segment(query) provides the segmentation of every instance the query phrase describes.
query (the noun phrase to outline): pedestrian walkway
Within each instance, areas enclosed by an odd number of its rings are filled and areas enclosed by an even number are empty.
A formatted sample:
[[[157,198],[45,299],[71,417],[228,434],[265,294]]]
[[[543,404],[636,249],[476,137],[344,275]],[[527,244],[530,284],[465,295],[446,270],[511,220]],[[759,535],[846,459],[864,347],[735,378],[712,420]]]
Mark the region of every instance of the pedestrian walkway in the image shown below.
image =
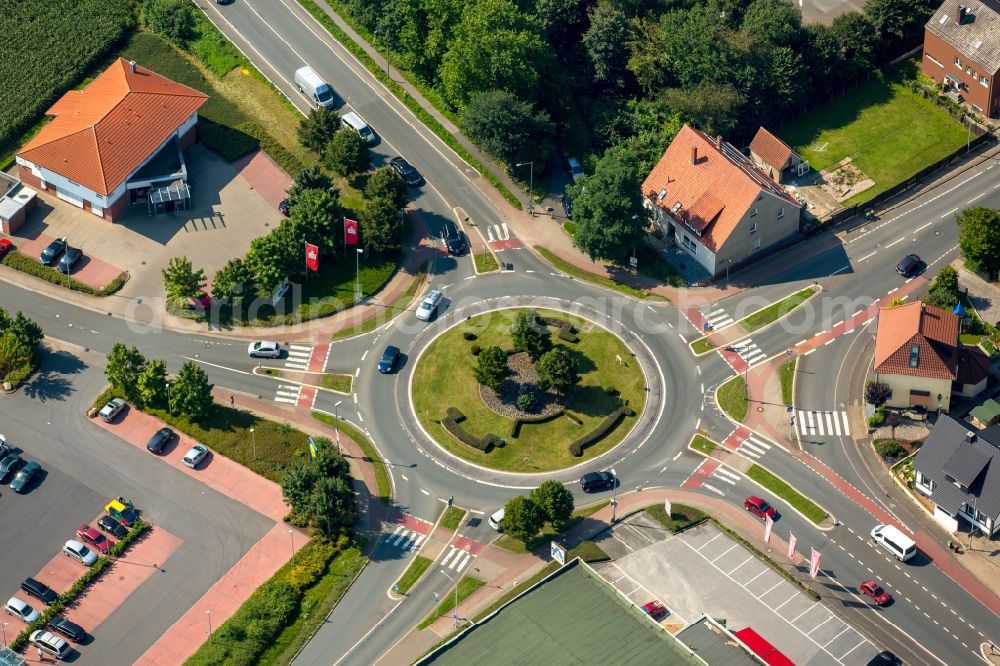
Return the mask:
[[[723,445],[735,452],[748,457],[758,459],[762,458],[773,447],[763,437],[756,435],[747,428],[741,425],[734,429],[727,438],[723,441]]]
[[[766,360],[764,352],[752,339],[748,338],[735,345],[719,348],[718,353],[737,374],[743,374],[748,368]]]
[[[848,417],[846,410],[832,411],[802,410],[797,410],[799,434],[803,436],[850,436]]]
[[[391,548],[397,549],[404,553],[412,553],[418,550],[433,529],[433,524],[404,512],[400,512],[396,516],[394,521],[396,525],[392,532],[384,538],[384,543]]]
[[[494,224],[482,225],[486,227],[488,245],[492,250],[497,251],[522,248],[523,244],[511,232],[507,223],[505,222],[500,224]]]
[[[293,344],[289,344],[285,360],[284,367],[289,369],[301,371],[308,371],[309,365],[312,355],[313,348],[311,345]]]

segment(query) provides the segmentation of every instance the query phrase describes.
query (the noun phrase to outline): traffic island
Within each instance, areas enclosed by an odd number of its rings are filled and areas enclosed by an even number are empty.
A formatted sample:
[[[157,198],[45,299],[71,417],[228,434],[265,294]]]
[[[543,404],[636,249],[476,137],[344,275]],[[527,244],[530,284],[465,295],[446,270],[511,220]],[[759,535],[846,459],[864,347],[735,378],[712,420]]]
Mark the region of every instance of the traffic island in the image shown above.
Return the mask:
[[[344,395],[351,395],[353,380],[352,375],[332,373],[317,373],[299,372],[269,367],[256,366],[253,371],[255,375],[266,376],[300,385],[313,387],[318,389],[325,390]]]

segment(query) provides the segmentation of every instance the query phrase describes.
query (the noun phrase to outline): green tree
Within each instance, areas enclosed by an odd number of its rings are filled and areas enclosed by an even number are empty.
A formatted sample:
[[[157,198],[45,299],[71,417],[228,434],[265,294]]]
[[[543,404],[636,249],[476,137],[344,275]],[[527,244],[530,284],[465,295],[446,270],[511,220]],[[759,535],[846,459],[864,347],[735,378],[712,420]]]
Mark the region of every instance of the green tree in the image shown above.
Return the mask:
[[[309,115],[301,120],[297,131],[298,137],[303,146],[318,154],[322,154],[323,150],[333,137],[336,132],[341,128],[340,116],[335,110],[320,106],[310,111]]]
[[[959,232],[959,247],[966,264],[971,270],[984,273],[993,280],[1000,270],[1000,210],[981,207],[976,207],[963,210],[957,217]]]
[[[286,277],[292,278],[303,275],[306,269],[304,262],[304,246],[306,239],[303,227],[297,216],[283,221],[268,234],[251,240],[250,249],[245,258],[245,263],[255,277],[256,290],[260,292],[270,292]]]
[[[487,386],[495,391],[499,390],[503,380],[509,372],[506,353],[499,346],[490,346],[482,350],[479,355],[477,365],[474,370],[474,376],[478,382]]]
[[[142,23],[151,30],[180,45],[185,45],[193,35],[195,23],[194,10],[194,5],[186,0],[146,0],[142,5]]]
[[[959,301],[959,290],[958,273],[951,265],[945,265],[938,273],[931,284],[927,294],[923,300],[930,305],[951,311]]]
[[[545,514],[541,507],[528,497],[520,496],[515,496],[505,504],[504,517],[501,522],[501,528],[507,535],[526,543],[536,536],[544,524]]]
[[[289,467],[282,477],[281,484],[282,494],[294,514],[301,515],[306,512],[309,500],[316,477],[314,466],[302,463],[297,463]]]
[[[511,337],[515,351],[526,352],[535,362],[545,353],[549,345],[548,330],[541,322],[536,311],[519,311],[511,327]]]
[[[174,414],[190,417],[196,419],[206,416],[210,411],[213,405],[211,392],[213,385],[209,384],[206,373],[194,362],[188,361],[181,368],[177,376],[170,393],[171,405]]]
[[[157,406],[166,404],[168,395],[167,390],[166,363],[161,359],[153,359],[148,361],[139,373],[136,384],[137,393],[142,405]]]
[[[228,261],[215,275],[212,282],[212,294],[214,299],[224,302],[228,302],[238,298],[253,298],[255,289],[253,273],[243,259],[237,257]]]
[[[8,331],[0,334],[0,381],[10,372],[18,368],[24,367],[30,363],[32,358],[32,351],[24,343]]]
[[[322,159],[324,165],[342,176],[349,178],[368,169],[371,161],[370,150],[355,130],[348,128],[342,128],[336,132],[324,149]]]
[[[570,518],[574,509],[574,501],[572,493],[560,482],[553,480],[546,480],[531,492],[530,497],[542,510],[548,520],[557,528],[563,526]]]
[[[361,227],[362,242],[372,251],[378,253],[401,249],[402,245],[402,227],[400,211],[390,199],[383,197],[378,197],[368,200],[365,204]]]
[[[541,356],[536,365],[539,386],[544,389],[551,387],[563,394],[579,382],[576,363],[572,355],[564,347],[556,347]]]
[[[341,477],[322,476],[317,479],[312,488],[308,503],[309,518],[316,524],[325,526],[328,534],[336,527],[348,528],[352,526],[355,520],[353,491],[347,481]]]
[[[332,182],[329,176],[317,165],[313,165],[302,170],[296,175],[292,185],[287,191],[290,210],[294,208],[294,205],[298,198],[307,190],[314,189],[328,191],[334,190]]]
[[[627,68],[629,51],[622,46],[631,38],[631,27],[627,16],[617,5],[610,2],[599,2],[590,15],[590,25],[581,39],[593,72],[593,81],[616,91],[622,91],[628,83],[629,73]]]
[[[35,354],[44,337],[43,329],[33,320],[24,315],[19,310],[13,319],[7,318],[8,323],[5,326],[0,319],[0,331],[4,331],[13,335],[27,348]]]
[[[303,241],[319,246],[324,252],[331,252],[342,246],[342,226],[341,222],[343,213],[337,191],[311,189],[305,191],[297,197],[295,206],[291,211],[292,224],[290,229],[301,235]],[[304,247],[299,256],[304,256]]]
[[[518,98],[513,92],[497,89],[477,93],[472,95],[462,115],[461,126],[464,133],[476,144],[504,163],[508,170],[513,170],[518,162],[534,161],[540,166],[547,160],[552,151],[552,143],[555,131],[547,113],[543,111],[536,111],[532,103]]]
[[[794,43],[800,39],[802,27],[801,10],[795,5],[784,0],[753,0],[744,12],[741,27],[741,31],[761,41],[778,46],[786,46]]]
[[[408,187],[406,183],[395,170],[388,166],[384,166],[374,171],[368,178],[364,188],[365,197],[370,200],[380,198],[384,198],[391,202],[397,212],[405,207],[407,201]]]
[[[185,256],[181,257],[174,257],[169,260],[167,267],[161,270],[167,295],[171,300],[182,301],[192,296],[204,286],[206,280],[203,269],[194,270],[191,261]]]
[[[744,95],[731,83],[707,81],[699,82],[691,91],[673,87],[664,91],[663,99],[670,107],[705,131],[710,136],[725,135],[731,133],[740,124],[740,115],[746,102]]]
[[[114,343],[109,351],[106,363],[105,374],[112,388],[123,393],[128,400],[134,402],[139,402],[140,397],[138,389],[138,380],[148,362],[134,345],[130,348],[121,343]]]

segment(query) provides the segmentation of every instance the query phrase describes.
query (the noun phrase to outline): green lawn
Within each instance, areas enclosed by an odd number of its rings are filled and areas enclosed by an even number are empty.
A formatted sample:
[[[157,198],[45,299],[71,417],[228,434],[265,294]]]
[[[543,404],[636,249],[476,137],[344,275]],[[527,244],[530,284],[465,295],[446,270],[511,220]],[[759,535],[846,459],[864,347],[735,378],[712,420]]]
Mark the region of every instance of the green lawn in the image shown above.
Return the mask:
[[[454,586],[446,592],[441,594],[441,599],[434,609],[422,622],[417,625],[417,629],[425,629],[440,617],[451,614],[452,610],[455,606],[455,599]],[[469,576],[464,576],[458,582],[458,602],[460,604],[465,599],[485,584],[485,582],[476,578]],[[459,621],[464,621],[461,617]]]
[[[695,508],[682,504],[672,504],[670,517],[666,515],[664,504],[655,504],[645,508],[644,511],[671,532],[676,533],[681,531],[708,518],[707,514]]]
[[[793,381],[797,363],[797,357],[781,365],[779,369],[779,375],[780,379],[783,404],[787,406],[793,405]]]
[[[819,289],[810,286],[746,317],[739,322],[741,326],[748,334],[785,316],[813,295]]]
[[[717,405],[731,418],[736,421],[741,423],[745,420],[748,410],[748,401],[745,395],[744,382],[744,378],[741,374],[730,379],[719,387],[716,394]]]
[[[690,347],[695,354],[702,354],[710,351],[716,348],[716,345],[709,341],[705,336],[690,343]]]
[[[701,435],[695,435],[690,444],[689,447],[710,456],[717,446],[717,444],[711,440]]]
[[[369,439],[350,424],[342,419],[338,422],[335,417],[321,412],[311,412],[315,419],[332,427],[337,427],[361,448],[365,457],[365,461],[371,463],[374,470],[376,485],[376,492],[383,503],[387,504],[391,501],[392,493],[392,485],[388,471],[376,448]]]
[[[467,514],[466,510],[462,508],[453,506],[447,508],[439,524],[442,529],[450,531],[454,531],[457,530],[462,521]]]
[[[535,245],[534,248],[541,256],[558,270],[571,276],[618,291],[626,295],[643,300],[665,302],[669,303],[668,299],[644,290],[637,289],[606,277],[583,270],[563,260],[542,246]]]
[[[577,226],[575,222],[569,221],[563,221],[562,228],[571,238],[575,239],[577,232]]]
[[[894,76],[883,76],[837,97],[827,104],[802,115],[799,120],[777,130],[776,134],[792,147],[817,170],[822,170],[849,156],[853,158],[853,164],[876,182],[874,186],[843,203],[847,206],[864,202],[885,191],[966,144],[967,131],[943,109],[899,83],[897,78],[913,65],[908,63]]]
[[[578,557],[587,563],[608,561],[612,558],[596,544],[592,541],[587,540],[582,542],[567,552],[566,559],[567,563]]]
[[[561,530],[557,530],[551,523],[546,522],[538,535],[527,543],[523,542],[508,535],[503,535],[496,541],[496,545],[516,554],[526,554],[537,550],[547,545],[554,538],[567,531],[601,509],[609,505],[610,501],[606,500],[575,510]]]
[[[826,511],[766,469],[755,464],[747,471],[746,475],[795,508],[808,519],[817,524],[821,523],[827,515]]]
[[[393,590],[399,594],[407,594],[412,587],[420,578],[429,567],[433,564],[433,560],[423,556],[417,555],[396,583],[397,588]]]
[[[517,472],[537,472],[564,468],[604,453],[622,440],[636,422],[638,416],[627,416],[604,438],[585,450],[582,458],[574,457],[569,450],[569,443],[595,429],[624,399],[636,414],[641,413],[645,398],[645,383],[641,370],[622,341],[611,333],[584,320],[555,311],[539,311],[539,315],[569,321],[580,331],[578,343],[566,343],[551,335],[552,344],[563,347],[576,358],[581,381],[566,400],[566,409],[582,421],[581,425],[564,416],[542,423],[524,423],[518,438],[510,437],[513,420],[494,412],[482,402],[473,372],[477,358],[470,353],[471,345],[511,347],[509,331],[516,310],[504,310],[479,316],[454,327],[435,340],[422,356],[413,372],[413,406],[419,420],[430,435],[450,452],[471,462],[491,468]],[[440,424],[448,407],[455,407],[468,418],[460,424],[466,431],[479,437],[492,433],[507,440],[506,445],[485,453],[459,441]],[[467,331],[477,334],[476,341],[465,341],[462,334]],[[609,395],[603,388],[613,386],[620,395]],[[626,360],[624,364],[617,364],[616,355]]]
[[[345,394],[350,394],[352,387],[353,377],[349,375],[330,373],[323,373],[321,380],[321,386],[330,390]]]
[[[499,265],[495,257],[492,252],[488,251],[480,253],[474,254],[474,260],[477,272],[480,273],[486,273],[499,270]]]
[[[397,315],[404,311],[413,299],[417,291],[424,283],[425,270],[421,269],[415,276],[405,293],[386,306],[372,305],[367,306],[376,309],[375,316],[367,318],[359,325],[346,327],[336,332],[331,336],[331,340],[337,340],[369,332],[386,323]]]

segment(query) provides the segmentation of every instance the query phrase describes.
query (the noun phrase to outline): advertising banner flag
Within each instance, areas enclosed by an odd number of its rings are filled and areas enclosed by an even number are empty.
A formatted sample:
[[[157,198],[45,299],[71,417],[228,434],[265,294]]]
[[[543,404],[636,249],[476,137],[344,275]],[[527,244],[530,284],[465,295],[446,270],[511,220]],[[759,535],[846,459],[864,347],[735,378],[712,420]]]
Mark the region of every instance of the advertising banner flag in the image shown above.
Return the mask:
[[[769,543],[774,523],[773,519],[768,515],[765,516],[765,521],[764,542],[769,545]]]
[[[308,437],[309,453],[310,463],[314,460],[318,453],[316,443],[312,437]]]
[[[790,531],[789,536],[788,547],[788,551],[787,556],[790,561],[794,561],[795,552],[795,548],[797,543],[796,537]]]
[[[314,271],[318,271],[319,266],[318,261],[318,246],[306,243],[306,265],[308,270]]]
[[[811,549],[811,557],[810,574],[811,578],[815,579],[818,573],[820,567],[821,555],[819,552],[814,549]]]
[[[344,218],[344,231],[345,245],[350,246],[357,246],[359,242],[358,236],[359,230],[359,223],[355,220]]]

